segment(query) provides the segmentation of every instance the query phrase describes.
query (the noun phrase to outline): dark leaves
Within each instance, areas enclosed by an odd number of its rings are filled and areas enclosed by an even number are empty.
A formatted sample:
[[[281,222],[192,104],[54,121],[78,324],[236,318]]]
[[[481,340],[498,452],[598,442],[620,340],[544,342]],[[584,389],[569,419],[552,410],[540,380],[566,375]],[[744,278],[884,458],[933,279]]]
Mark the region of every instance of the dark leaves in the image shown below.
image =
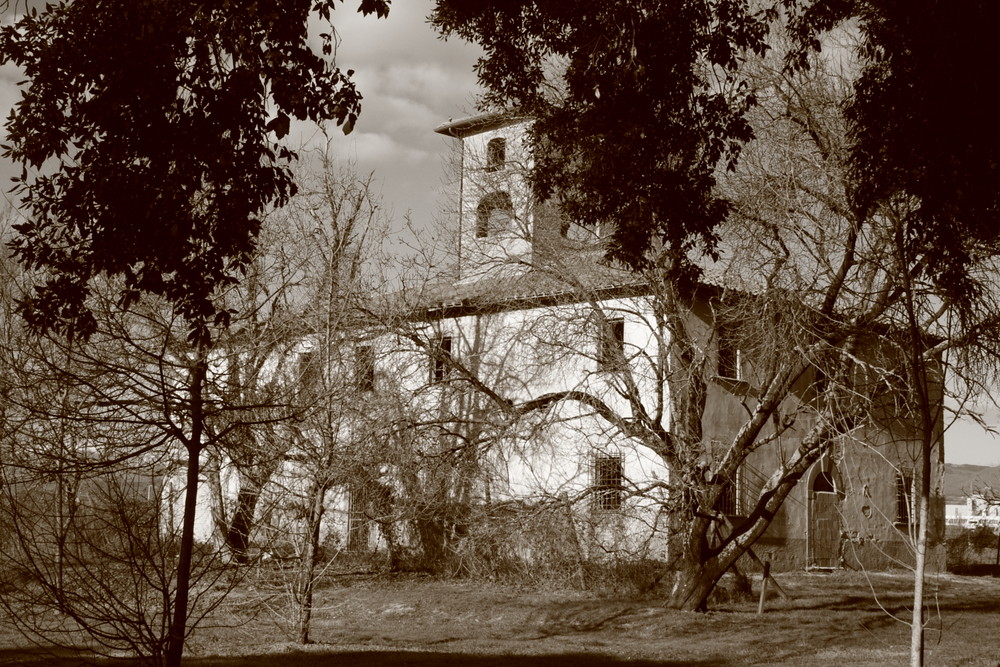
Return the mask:
[[[694,248],[711,251],[715,241],[714,232],[728,210],[714,195],[714,173],[720,162],[732,165],[751,132],[742,115],[753,98],[734,84],[741,54],[764,51],[768,16],[753,14],[742,1],[723,0],[707,3],[684,0],[609,2],[505,0],[478,2],[440,0],[431,20],[444,35],[454,34],[481,44],[486,54],[476,66],[486,91],[486,105],[516,109],[534,118],[533,135],[536,146],[532,177],[535,194],[542,200],[556,196],[568,218],[586,224],[614,223],[616,229],[609,255],[633,267],[643,267],[652,248],[667,247],[679,258]]]
[[[877,215],[880,208],[906,203],[905,239],[910,256],[921,261],[927,275],[957,304],[977,296],[968,272],[974,260],[1000,252],[1000,133],[996,132],[995,91],[1000,55],[993,46],[1000,19],[1000,6],[988,0],[951,1],[947,0],[846,0],[798,3],[789,1],[789,5],[798,7],[791,26],[806,48],[818,45],[817,35],[844,19],[856,16],[862,37],[860,52],[863,68],[847,112],[851,127],[851,200],[859,216]],[[792,65],[805,62],[802,48]]]
[[[286,165],[296,154],[276,141],[287,135],[292,117],[352,126],[360,110],[361,97],[350,78],[308,47],[307,17],[311,8],[329,18],[334,2],[315,1],[198,2],[194,0],[99,0],[56,4],[0,30],[0,55],[24,69],[28,83],[7,123],[5,156],[30,168],[14,187],[29,221],[20,225],[12,249],[22,263],[51,277],[21,309],[36,326],[86,335],[88,283],[99,274],[124,277],[123,303],[143,292],[168,298],[190,323],[194,338],[205,338],[211,324],[224,324],[228,317],[213,305],[219,288],[233,282],[252,255],[263,209],[286,202],[295,189]],[[385,16],[389,2],[364,0],[359,10]]]

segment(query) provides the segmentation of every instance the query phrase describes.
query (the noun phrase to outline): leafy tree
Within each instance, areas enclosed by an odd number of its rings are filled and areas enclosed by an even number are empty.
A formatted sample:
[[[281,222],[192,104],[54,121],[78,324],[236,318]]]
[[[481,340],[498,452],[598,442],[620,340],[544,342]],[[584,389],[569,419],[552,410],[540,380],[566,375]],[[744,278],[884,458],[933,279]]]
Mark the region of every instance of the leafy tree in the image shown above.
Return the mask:
[[[282,2],[267,0],[243,3],[160,0],[86,0],[48,5],[42,13],[33,10],[0,32],[0,59],[22,67],[27,83],[9,120],[4,156],[24,165],[14,189],[27,216],[11,246],[20,262],[42,274],[45,280],[21,305],[21,311],[34,326],[86,337],[97,329],[87,301],[92,279],[104,275],[122,278],[121,299],[128,306],[144,292],[166,298],[189,323],[193,340],[208,340],[210,324],[227,322],[231,314],[212,300],[218,289],[236,281],[251,259],[263,209],[284,203],[296,189],[286,164],[296,155],[278,141],[288,132],[291,119],[332,120],[350,132],[359,114],[361,97],[350,77],[328,60],[333,48],[333,28],[323,36],[322,55],[309,48],[306,19],[314,12],[329,23],[337,0]],[[360,0],[359,12],[387,15],[389,0]]]
[[[903,198],[913,200],[908,213],[909,241],[927,255],[925,272],[954,298],[970,299],[980,295],[967,275],[971,266],[986,253],[995,252],[1000,240],[1000,144],[991,110],[994,98],[994,73],[999,62],[996,50],[990,47],[1000,11],[996,4],[982,0],[955,3],[942,0],[922,0],[916,3],[893,0],[841,0],[833,1],[788,2],[794,9],[789,29],[803,44],[790,61],[801,66],[807,47],[819,48],[819,34],[850,19],[856,19],[861,38],[858,53],[862,69],[846,112],[851,126],[851,202],[861,215],[870,215],[880,206]]]
[[[764,51],[768,13],[756,13],[742,1],[600,2],[467,2],[439,0],[431,21],[443,33],[479,43],[486,52],[477,65],[487,105],[515,109],[534,119],[535,165],[531,175],[534,191],[541,201],[555,196],[569,219],[591,225],[612,222],[616,227],[608,255],[638,269],[648,265],[647,248],[662,245],[670,249],[669,260],[690,274],[694,269],[686,260],[689,249],[714,250],[716,229],[726,216],[729,206],[713,193],[718,162],[733,163],[752,132],[743,114],[754,99],[737,75],[741,54]]]
[[[983,258],[994,256],[1000,251],[1000,143],[991,112],[997,54],[990,46],[1000,10],[994,3],[982,0],[955,3],[941,0],[922,0],[917,3],[888,0],[838,0],[833,2],[811,1],[785,3],[794,8],[790,28],[802,45],[792,63],[800,65],[807,47],[819,47],[818,34],[849,19],[856,19],[862,39],[859,51],[862,69],[847,109],[852,139],[850,163],[850,204],[862,218],[877,215],[888,206],[903,213],[895,246],[899,258],[921,257],[922,267],[913,280],[929,279],[941,297],[957,305],[955,315],[967,329],[989,296],[974,275]],[[918,567],[915,577],[910,664],[923,665],[923,559],[926,542],[924,518],[917,540]],[[921,516],[925,513],[930,487],[925,473],[918,495]],[[909,366],[912,377],[922,374],[923,363],[916,358]],[[922,469],[929,472],[931,451],[926,441]],[[915,339],[922,335],[913,318],[908,328]],[[908,306],[912,312],[912,292],[908,285]]]

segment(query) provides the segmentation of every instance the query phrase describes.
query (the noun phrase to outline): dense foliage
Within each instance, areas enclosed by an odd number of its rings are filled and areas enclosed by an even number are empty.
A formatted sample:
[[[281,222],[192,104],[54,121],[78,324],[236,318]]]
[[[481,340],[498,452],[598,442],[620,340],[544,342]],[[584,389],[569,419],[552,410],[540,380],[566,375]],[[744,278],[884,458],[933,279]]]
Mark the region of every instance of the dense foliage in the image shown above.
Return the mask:
[[[649,247],[666,246],[679,268],[691,248],[713,251],[716,227],[726,217],[728,205],[713,194],[717,164],[734,161],[751,132],[743,112],[754,100],[737,76],[741,53],[764,51],[769,14],[752,12],[741,0],[639,2],[624,0],[594,3],[579,0],[470,2],[441,0],[431,20],[444,35],[456,35],[480,44],[486,53],[476,66],[490,106],[518,109],[534,118],[535,166],[532,174],[534,190],[540,199],[557,197],[566,216],[585,224],[614,224],[610,255],[636,269],[645,266]]]
[[[1000,57],[992,47],[993,31],[1000,18],[1000,7],[987,0],[952,2],[945,0],[811,0],[807,2],[786,2],[793,10],[790,30],[804,46],[818,48],[822,32],[850,19],[857,20],[861,38],[859,53],[862,69],[847,111],[852,133],[852,203],[862,217],[872,214],[878,206],[906,200],[911,208],[905,229],[914,254],[926,256],[926,275],[959,302],[975,298],[977,289],[967,274],[970,265],[984,256],[996,254],[1000,229],[1000,139],[991,110],[995,93],[994,78]]]
[[[802,46],[790,65],[804,66],[809,49],[820,49],[825,31],[854,20],[860,30],[862,68],[848,112],[852,135],[852,203],[862,219],[882,206],[905,199],[913,212],[905,228],[914,256],[925,256],[926,275],[957,299],[972,298],[977,290],[966,274],[972,261],[995,250],[1000,222],[1000,142],[991,113],[998,53],[991,46],[1000,8],[987,0],[782,0],[758,4],[732,0],[655,0],[606,2],[511,0],[484,2],[441,0],[432,18],[439,31],[481,44],[486,53],[477,66],[488,104],[520,110],[534,117],[537,147],[533,183],[539,198],[557,197],[569,218],[588,224],[614,223],[617,228],[609,255],[639,269],[649,249],[664,244],[682,259],[692,247],[711,251],[717,227],[729,208],[714,190],[716,168],[735,159],[751,134],[743,113],[754,101],[737,74],[744,55],[765,50],[769,30],[789,30]]]
[[[2,155],[25,165],[14,189],[26,216],[11,247],[19,260],[45,277],[33,296],[22,303],[22,312],[34,326],[86,337],[96,325],[87,305],[90,280],[100,275],[121,276],[126,306],[144,292],[166,297],[189,322],[193,339],[207,339],[209,325],[229,318],[212,300],[218,288],[237,279],[251,257],[260,224],[259,215],[267,206],[283,204],[295,189],[287,164],[295,155],[277,141],[288,131],[291,118],[335,121],[350,133],[362,101],[350,75],[331,64],[332,31],[325,35],[322,55],[310,49],[306,20],[313,11],[328,22],[337,0],[260,0],[245,2],[178,0],[76,0],[50,5],[42,12],[31,12],[0,32],[0,59],[22,67],[26,80],[19,103],[7,121],[7,144]],[[361,0],[359,12],[387,15],[389,0]]]

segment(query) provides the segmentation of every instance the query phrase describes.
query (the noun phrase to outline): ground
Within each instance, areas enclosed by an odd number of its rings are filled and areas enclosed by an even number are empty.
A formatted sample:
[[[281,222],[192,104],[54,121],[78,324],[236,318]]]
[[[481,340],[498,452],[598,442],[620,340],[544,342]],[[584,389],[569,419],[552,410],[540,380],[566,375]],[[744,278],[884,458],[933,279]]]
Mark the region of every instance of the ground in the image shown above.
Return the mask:
[[[790,598],[785,600],[770,591],[763,614],[757,615],[757,601],[718,602],[708,614],[666,611],[656,596],[600,595],[583,591],[530,589],[520,586],[414,576],[391,577],[367,575],[342,576],[322,590],[313,627],[314,644],[302,647],[290,641],[281,620],[279,600],[270,598],[271,612],[246,617],[248,607],[262,608],[253,590],[241,590],[191,638],[185,664],[193,667],[284,666],[451,665],[633,665],[879,665],[908,663],[909,627],[890,618],[890,612],[905,616],[911,582],[907,573],[873,574],[840,571],[829,573],[784,573],[775,576]],[[1000,666],[1000,578],[935,575],[928,581],[934,606],[927,632],[927,665]],[[12,642],[8,651],[0,650],[0,664],[72,664],[17,647],[14,636],[3,632],[0,638]],[[218,627],[239,618],[244,622],[238,627]]]

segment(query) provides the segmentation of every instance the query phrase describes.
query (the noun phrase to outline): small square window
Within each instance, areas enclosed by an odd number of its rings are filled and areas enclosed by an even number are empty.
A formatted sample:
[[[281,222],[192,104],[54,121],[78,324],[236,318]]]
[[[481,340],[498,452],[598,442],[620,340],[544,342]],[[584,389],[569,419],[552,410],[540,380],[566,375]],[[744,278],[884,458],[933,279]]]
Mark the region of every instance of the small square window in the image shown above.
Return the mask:
[[[624,343],[625,339],[625,324],[623,318],[606,319],[602,324],[602,329],[599,336],[598,363],[602,370],[613,370],[621,368],[625,357]]]
[[[597,454],[594,459],[594,469],[593,473],[595,493],[594,498],[594,505],[596,509],[603,511],[612,511],[617,510],[622,506],[624,486],[624,474],[622,457],[618,455]]]

